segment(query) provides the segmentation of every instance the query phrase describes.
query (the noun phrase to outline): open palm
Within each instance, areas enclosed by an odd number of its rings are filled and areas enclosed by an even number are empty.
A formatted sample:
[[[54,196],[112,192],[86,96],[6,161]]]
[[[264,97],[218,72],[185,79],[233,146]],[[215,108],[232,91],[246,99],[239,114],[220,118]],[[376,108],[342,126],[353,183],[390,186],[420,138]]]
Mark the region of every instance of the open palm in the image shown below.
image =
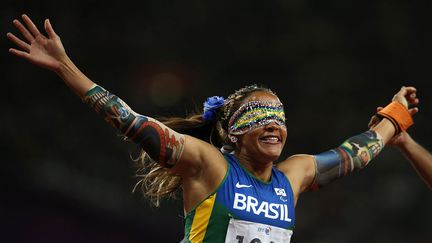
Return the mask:
[[[40,33],[38,29],[27,15],[22,15],[22,18],[26,25],[25,27],[20,21],[15,19],[13,22],[16,27],[22,34],[26,41],[22,40],[11,33],[7,33],[7,37],[21,49],[10,48],[9,52],[17,56],[27,60],[41,67],[54,71],[58,69],[61,64],[67,57],[59,36],[54,31],[48,19],[44,23],[44,28],[48,35],[47,37]]]

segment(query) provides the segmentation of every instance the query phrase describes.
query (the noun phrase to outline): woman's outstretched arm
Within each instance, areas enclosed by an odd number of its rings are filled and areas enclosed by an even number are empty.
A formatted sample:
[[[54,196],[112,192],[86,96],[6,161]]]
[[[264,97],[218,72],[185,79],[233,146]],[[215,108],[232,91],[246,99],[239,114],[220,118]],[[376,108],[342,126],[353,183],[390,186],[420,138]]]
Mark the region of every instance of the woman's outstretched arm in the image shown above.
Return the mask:
[[[179,161],[183,154],[185,155],[182,161],[186,160],[181,167],[175,170],[180,174],[191,173],[200,166],[201,161],[206,161],[209,159],[203,159],[204,154],[211,154],[211,156],[218,156],[217,149],[212,149],[212,146],[191,137],[187,138],[182,134],[176,132],[153,118],[137,114],[124,102],[118,97],[92,82],[86,75],[81,72],[67,55],[60,38],[56,33],[48,19],[44,20],[44,28],[47,35],[42,34],[41,32],[27,15],[23,14],[22,17],[23,23],[16,19],[12,22],[24,38],[21,39],[11,33],[7,33],[7,38],[15,44],[18,48],[10,48],[9,52],[14,55],[29,61],[38,66],[52,71],[56,73],[64,80],[65,84],[85,102],[93,108],[104,117],[107,122],[116,128],[123,134],[138,144],[150,155],[152,159],[164,166],[168,167],[172,167]],[[190,149],[185,149],[185,143],[191,144]]]
[[[363,168],[383,149],[384,145],[388,143],[392,137],[400,131],[407,128],[411,122],[411,116],[415,114],[418,110],[417,108],[409,108],[409,105],[417,105],[416,90],[414,87],[402,87],[393,98],[390,106],[393,110],[381,114],[386,118],[377,123],[377,125],[370,130],[358,135],[349,138],[338,147],[334,149],[315,155],[296,155],[289,158],[279,166],[293,182],[297,196],[303,191],[312,188],[319,188],[337,179],[347,175],[352,172]]]
[[[418,101],[416,94],[416,89],[413,87],[402,87],[394,96],[391,103],[385,111],[383,110],[377,113],[382,117],[386,117],[370,130],[356,136],[352,137],[347,140],[337,148],[314,156],[316,167],[316,172],[312,187],[316,188],[324,186],[336,179],[347,175],[352,172],[363,168],[374,158],[378,155],[385,145],[395,136],[412,124],[412,117],[418,110],[416,107],[408,109],[410,105],[417,105]]]
[[[175,132],[156,120],[136,113],[124,102],[119,98],[94,83],[76,67],[66,53],[59,36],[55,32],[49,20],[45,20],[44,25],[47,36],[43,35],[29,17],[25,13],[22,17],[24,24],[16,19],[12,22],[21,33],[25,40],[22,40],[11,33],[7,33],[7,37],[21,49],[9,48],[10,53],[27,60],[41,67],[55,72],[64,80],[65,84],[73,90],[84,102],[88,104],[104,117],[106,121],[136,143],[142,146],[145,151],[156,161],[162,165],[168,167],[172,167],[179,159],[183,151],[185,140],[184,135]]]

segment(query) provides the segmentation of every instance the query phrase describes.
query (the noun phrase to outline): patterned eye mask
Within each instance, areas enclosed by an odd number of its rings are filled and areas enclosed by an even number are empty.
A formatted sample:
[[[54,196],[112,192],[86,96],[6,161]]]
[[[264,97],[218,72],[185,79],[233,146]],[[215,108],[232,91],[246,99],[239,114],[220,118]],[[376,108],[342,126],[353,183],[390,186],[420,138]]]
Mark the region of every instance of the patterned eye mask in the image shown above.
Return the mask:
[[[261,101],[252,101],[242,105],[232,116],[229,121],[228,126],[228,133],[231,135],[241,135],[258,127],[267,125],[274,122],[280,126],[284,129],[286,129],[285,116],[282,103],[277,103]]]

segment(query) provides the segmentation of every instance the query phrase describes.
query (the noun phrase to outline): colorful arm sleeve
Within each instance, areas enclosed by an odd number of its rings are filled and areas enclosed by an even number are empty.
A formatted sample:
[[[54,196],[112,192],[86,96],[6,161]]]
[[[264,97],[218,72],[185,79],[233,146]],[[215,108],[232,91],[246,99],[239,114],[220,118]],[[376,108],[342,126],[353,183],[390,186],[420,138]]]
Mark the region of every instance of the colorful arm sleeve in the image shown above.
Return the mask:
[[[377,156],[384,146],[383,140],[379,134],[371,130],[350,138],[337,148],[322,153],[314,156],[316,164],[316,175],[311,189],[317,189],[324,186],[337,179],[347,175],[353,171],[361,169],[367,165],[375,156]]]
[[[169,168],[174,166],[179,159],[183,151],[184,145],[184,135],[177,133],[160,122],[152,118],[135,113],[129,106],[118,97],[99,86],[96,86],[89,90],[83,100],[87,104],[104,117],[105,121],[120,131],[124,135],[143,148],[149,155],[152,159],[164,166]]]

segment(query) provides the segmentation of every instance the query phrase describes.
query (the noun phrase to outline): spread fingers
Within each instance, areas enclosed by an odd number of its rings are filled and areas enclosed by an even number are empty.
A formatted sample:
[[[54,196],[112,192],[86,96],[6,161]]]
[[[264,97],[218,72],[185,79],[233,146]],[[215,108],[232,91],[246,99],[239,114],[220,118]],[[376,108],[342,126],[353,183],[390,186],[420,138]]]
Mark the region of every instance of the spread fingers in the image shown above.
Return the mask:
[[[23,50],[28,52],[29,50],[30,52],[30,45],[27,43],[23,41],[17,37],[13,34],[11,33],[7,33],[7,35],[8,39],[14,43]]]

